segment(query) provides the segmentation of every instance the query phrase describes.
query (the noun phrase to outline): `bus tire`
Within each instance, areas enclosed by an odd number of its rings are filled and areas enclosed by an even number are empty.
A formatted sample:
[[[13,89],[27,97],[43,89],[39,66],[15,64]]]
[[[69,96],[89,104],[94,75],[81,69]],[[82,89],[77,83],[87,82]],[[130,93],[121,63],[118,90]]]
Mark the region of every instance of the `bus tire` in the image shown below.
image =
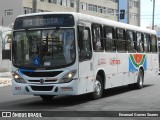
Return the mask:
[[[139,89],[143,88],[144,78],[143,71],[140,69],[138,74],[137,83],[135,83],[135,88],[138,89]]]
[[[54,96],[52,95],[40,95],[40,97],[41,97],[43,101],[47,101],[48,102],[53,100]]]
[[[97,75],[96,79],[94,83],[94,90],[92,94],[92,98],[94,99],[98,99],[102,97],[103,89],[103,84],[102,79],[100,75]]]

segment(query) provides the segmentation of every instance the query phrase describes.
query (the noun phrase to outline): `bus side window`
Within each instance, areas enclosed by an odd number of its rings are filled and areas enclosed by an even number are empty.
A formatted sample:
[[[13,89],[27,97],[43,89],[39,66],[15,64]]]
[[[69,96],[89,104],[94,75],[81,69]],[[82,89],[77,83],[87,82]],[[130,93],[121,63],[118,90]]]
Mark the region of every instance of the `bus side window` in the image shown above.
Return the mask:
[[[91,59],[92,55],[91,40],[90,33],[90,29],[87,27],[84,28],[84,26],[78,26],[78,46],[79,56],[79,60],[82,61],[86,60]],[[89,35],[88,36],[88,40],[83,40],[83,31],[84,29],[87,30]]]
[[[95,52],[99,52],[103,51],[103,45],[102,32],[102,26],[98,24],[92,24],[92,35],[93,49]]]
[[[147,52],[151,52],[151,46],[150,39],[150,35],[148,34],[144,34],[144,51]]]
[[[135,52],[136,50],[136,42],[134,38],[134,32],[129,30],[127,30],[126,34],[127,46],[128,52]]]
[[[151,36],[151,46],[152,52],[157,52],[157,43],[156,36],[152,35]]]
[[[115,51],[116,50],[115,43],[114,32],[114,28],[109,26],[104,26],[103,31],[104,35],[104,39],[105,51]]]
[[[117,40],[116,41],[117,48],[117,51],[124,52],[126,51],[126,43],[125,34],[125,30],[120,28],[117,28],[116,31],[117,35],[116,33],[117,38],[116,36]]]
[[[144,52],[144,45],[142,33],[138,32],[136,33],[137,43],[137,52]]]

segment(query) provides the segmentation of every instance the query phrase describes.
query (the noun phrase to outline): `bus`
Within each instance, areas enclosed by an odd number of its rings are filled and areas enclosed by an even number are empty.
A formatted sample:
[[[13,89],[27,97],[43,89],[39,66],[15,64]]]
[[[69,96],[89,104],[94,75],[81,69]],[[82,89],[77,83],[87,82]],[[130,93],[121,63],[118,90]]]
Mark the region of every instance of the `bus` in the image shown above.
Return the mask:
[[[74,12],[46,12],[42,13],[36,13],[18,16],[14,22],[12,48],[12,76],[13,74],[12,86],[13,94],[18,94],[40,96],[45,101],[53,100],[54,96],[65,95],[80,95],[88,93],[92,96],[93,99],[97,99],[101,98],[104,91],[106,89],[127,85],[139,89],[143,88],[145,80],[151,78],[150,75],[158,75],[159,68],[158,57],[158,52],[156,32],[152,30],[142,28],[135,26],[117,22],[102,18]]]
[[[156,37],[158,38],[158,46],[157,44],[158,48],[159,58],[159,76],[160,74],[160,37]]]

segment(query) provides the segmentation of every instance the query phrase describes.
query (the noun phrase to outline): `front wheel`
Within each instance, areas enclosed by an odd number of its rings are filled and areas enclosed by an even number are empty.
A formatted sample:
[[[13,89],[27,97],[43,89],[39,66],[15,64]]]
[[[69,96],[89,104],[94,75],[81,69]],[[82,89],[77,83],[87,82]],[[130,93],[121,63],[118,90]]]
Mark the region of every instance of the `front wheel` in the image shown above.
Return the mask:
[[[42,100],[48,102],[53,100],[54,96],[52,95],[41,95],[40,98],[41,96]]]
[[[94,90],[92,94],[92,98],[94,99],[98,99],[102,97],[103,89],[103,84],[101,76],[97,75],[96,79],[94,83]]]

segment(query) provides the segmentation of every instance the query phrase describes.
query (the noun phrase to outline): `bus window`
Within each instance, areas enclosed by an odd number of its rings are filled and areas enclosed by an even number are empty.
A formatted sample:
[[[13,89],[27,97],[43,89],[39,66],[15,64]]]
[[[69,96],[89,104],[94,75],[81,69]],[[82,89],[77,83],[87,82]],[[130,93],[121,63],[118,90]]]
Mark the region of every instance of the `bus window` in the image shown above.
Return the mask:
[[[144,34],[144,51],[147,52],[151,52],[151,48],[150,35],[148,34]]]
[[[127,42],[127,46],[128,52],[135,52],[136,50],[136,43],[135,45],[136,42],[134,38],[134,32],[129,30],[127,30],[126,35]]]
[[[142,33],[138,32],[136,33],[137,41],[137,52],[144,52],[144,44],[143,40]]]
[[[88,37],[89,35],[88,40],[83,40],[83,34],[84,26],[78,26],[78,44],[79,58],[80,61],[91,59],[92,55],[91,43],[90,30],[88,27],[85,27],[85,30],[87,30],[89,34]]]
[[[102,32],[102,26],[98,24],[92,24],[92,35],[93,41],[92,39],[93,43],[93,49],[96,53],[97,52],[103,51],[103,45]]]
[[[152,52],[157,52],[157,41],[155,36],[153,35],[151,35],[151,46]]]
[[[116,43],[117,47],[117,51],[123,52],[126,51],[126,45],[125,34],[125,30],[120,28],[117,28],[116,30],[117,34],[117,38]]]
[[[105,25],[103,29],[104,33],[104,38],[105,50],[108,51],[115,51],[116,49],[115,45],[114,32],[114,28],[112,27],[106,26]]]

